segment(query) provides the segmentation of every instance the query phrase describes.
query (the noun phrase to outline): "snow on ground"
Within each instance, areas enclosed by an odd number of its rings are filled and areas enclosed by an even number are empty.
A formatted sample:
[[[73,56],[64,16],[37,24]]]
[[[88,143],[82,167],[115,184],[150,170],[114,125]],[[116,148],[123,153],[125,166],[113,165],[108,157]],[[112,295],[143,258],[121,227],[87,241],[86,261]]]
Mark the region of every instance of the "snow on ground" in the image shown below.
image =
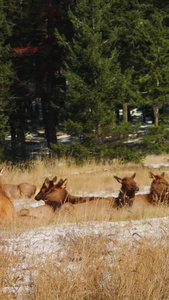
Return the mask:
[[[39,263],[42,267],[48,257],[55,259],[56,266],[59,267],[62,260],[67,257],[67,253],[70,243],[76,243],[79,237],[83,238],[87,236],[104,237],[111,238],[107,240],[109,248],[116,253],[121,245],[127,245],[127,247],[132,247],[135,242],[141,239],[145,239],[152,238],[151,243],[159,243],[166,241],[166,232],[169,228],[169,217],[165,217],[163,218],[157,218],[151,219],[120,222],[90,222],[62,224],[55,226],[41,227],[29,230],[22,233],[14,233],[0,231],[1,239],[0,249],[2,249],[10,252],[12,256],[19,253],[19,261],[16,267],[11,265],[15,278],[16,278],[14,286],[6,286],[5,291],[9,291],[14,293],[17,295],[17,299],[21,299],[23,290],[28,290],[30,287],[30,281],[36,278],[36,267]],[[70,256],[70,265],[67,267],[77,267]]]

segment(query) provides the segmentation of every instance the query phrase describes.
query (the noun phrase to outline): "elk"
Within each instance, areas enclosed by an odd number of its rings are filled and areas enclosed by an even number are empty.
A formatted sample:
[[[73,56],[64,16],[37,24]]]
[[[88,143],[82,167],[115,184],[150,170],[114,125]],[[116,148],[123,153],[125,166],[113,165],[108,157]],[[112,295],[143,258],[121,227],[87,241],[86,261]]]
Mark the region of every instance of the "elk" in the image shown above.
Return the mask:
[[[48,178],[49,177],[45,178],[45,180],[40,190],[36,196],[35,195],[35,200],[39,201],[40,200],[42,199],[43,195],[49,191],[54,185],[57,181],[57,176],[56,176],[51,180]]]
[[[30,198],[34,196],[36,192],[36,186],[28,183],[21,183],[17,185],[11,184],[2,184],[1,182],[1,186],[4,193],[8,198],[12,200],[19,199],[24,198],[22,197]],[[1,169],[1,176],[2,178],[3,169]]]
[[[33,218],[42,219],[47,221],[52,220],[53,216],[54,216],[54,212],[52,207],[48,205],[41,205],[43,206],[35,207],[31,207],[28,209],[24,208],[20,210],[17,214],[19,216],[25,216]]]
[[[150,192],[147,194],[137,195],[132,199],[130,200],[134,203],[144,203],[145,205],[152,204],[157,204],[161,202],[165,202],[168,203],[169,201],[169,195],[168,193],[169,189],[169,185],[165,178],[164,177],[164,173],[163,173],[160,175],[155,175],[151,172],[149,172],[149,177],[153,180],[150,187]]]
[[[0,222],[1,224],[5,222],[10,222],[14,221],[15,215],[15,209],[13,204],[10,200],[4,193],[3,188],[2,190],[1,177],[3,171],[4,170],[0,169]]]
[[[24,208],[22,209],[18,212],[18,216],[28,216],[28,217],[44,219],[48,221],[48,220],[52,219],[53,215],[53,210],[52,206],[46,205],[47,204],[37,207],[31,207],[28,209]],[[42,199],[43,194],[50,190],[54,185],[57,181],[57,177],[56,176],[51,180],[47,177],[44,182],[39,192],[35,197],[36,200],[39,201]]]
[[[122,184],[121,189],[117,198],[115,198],[115,204],[118,208],[119,206],[121,207],[125,205],[129,205],[130,206],[133,204],[131,198],[132,200],[135,196],[135,193],[139,191],[139,187],[138,189],[136,182],[134,180],[136,173],[135,173],[130,177],[124,177],[123,179],[116,176],[113,177],[120,183]]]
[[[168,195],[169,189],[169,184],[164,177],[164,173],[163,173],[160,175],[155,175],[151,172],[149,172],[149,177],[153,179],[150,190],[150,194],[149,197],[151,198],[151,202],[155,203],[162,202],[168,202],[169,198],[169,193]]]

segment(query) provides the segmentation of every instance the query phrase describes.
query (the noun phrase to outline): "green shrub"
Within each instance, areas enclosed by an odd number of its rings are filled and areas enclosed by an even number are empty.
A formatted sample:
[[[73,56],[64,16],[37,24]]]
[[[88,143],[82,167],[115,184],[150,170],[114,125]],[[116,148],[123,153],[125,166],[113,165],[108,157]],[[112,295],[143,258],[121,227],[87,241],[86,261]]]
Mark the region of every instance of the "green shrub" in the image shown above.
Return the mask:
[[[144,149],[149,153],[152,154],[158,154],[169,153],[169,128],[166,127],[168,126],[163,124],[159,126],[154,126],[149,128],[147,132],[143,138]]]

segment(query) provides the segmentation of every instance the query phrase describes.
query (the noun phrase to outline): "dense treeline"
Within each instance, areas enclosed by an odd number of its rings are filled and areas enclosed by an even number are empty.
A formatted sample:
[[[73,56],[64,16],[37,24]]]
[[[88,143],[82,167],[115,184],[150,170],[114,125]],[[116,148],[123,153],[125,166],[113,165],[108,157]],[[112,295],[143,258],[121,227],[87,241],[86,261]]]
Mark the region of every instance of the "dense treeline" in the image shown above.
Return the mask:
[[[109,159],[116,157],[124,157],[128,160],[137,159],[148,150],[153,151],[152,145],[157,142],[161,147],[155,147],[155,152],[168,151],[167,134],[164,115],[158,115],[168,103],[169,81],[169,5],[166,1],[104,0],[55,0],[19,1],[0,0],[0,27],[1,31],[0,42],[0,112],[1,116],[0,133],[0,139],[1,143],[0,152],[1,159],[5,159],[5,153],[9,158],[9,153],[5,148],[5,137],[7,130],[11,133],[11,157],[26,158],[25,133],[30,130],[37,130],[43,126],[48,144],[52,151],[58,155],[73,156],[80,160],[91,157]],[[151,107],[154,113],[154,119],[155,129],[150,129],[139,148],[127,149],[122,143],[130,133],[135,132],[139,129],[129,123],[128,107],[137,107],[142,106],[144,112],[146,107]],[[63,124],[67,133],[71,134],[74,142],[72,146],[64,146],[57,143],[56,132]],[[123,107],[123,122],[118,123],[118,110]],[[42,115],[38,109],[42,107]]]

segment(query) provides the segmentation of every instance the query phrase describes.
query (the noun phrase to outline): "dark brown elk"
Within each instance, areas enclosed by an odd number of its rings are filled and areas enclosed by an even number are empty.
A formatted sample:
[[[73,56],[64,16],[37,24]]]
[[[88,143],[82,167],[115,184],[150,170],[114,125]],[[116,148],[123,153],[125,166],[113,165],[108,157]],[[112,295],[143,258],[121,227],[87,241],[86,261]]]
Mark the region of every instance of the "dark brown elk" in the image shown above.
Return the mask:
[[[21,183],[17,185],[11,184],[2,184],[2,182],[1,181],[1,186],[5,195],[10,199],[12,200],[19,199],[24,198],[22,197],[30,198],[34,196],[36,192],[36,186],[28,183]],[[3,169],[1,169],[1,176],[2,178]]]
[[[49,191],[54,185],[57,181],[57,176],[56,176],[51,180],[47,177],[44,182],[39,192],[35,197],[36,198],[34,199],[38,201],[42,199],[43,195]]]
[[[34,218],[42,219],[48,221],[52,219],[54,213],[53,208],[52,206],[46,205],[41,205],[43,206],[35,207],[31,207],[28,209],[24,208],[22,209],[18,212],[18,216],[24,216]],[[57,177],[56,176],[51,180],[47,177],[44,182],[39,192],[35,197],[36,200],[38,201],[42,199],[44,193],[45,193],[51,189],[57,181]]]
[[[39,193],[35,198],[37,201],[42,200],[44,200],[45,204],[50,205],[52,206],[54,210],[59,207],[63,204],[67,202],[74,204],[87,202],[85,201],[92,201],[98,199],[103,199],[103,197],[95,197],[91,196],[87,197],[74,196],[69,194],[66,189],[67,181],[67,179],[63,180],[62,178],[60,181],[55,184],[50,188],[48,188],[48,184],[45,190],[45,181]],[[114,202],[113,206],[116,207],[120,207],[126,205],[130,205],[130,199],[134,197],[135,196],[135,192],[139,190],[134,179],[136,174],[134,174],[130,177],[126,177],[122,179],[116,176],[113,177],[118,181],[118,182],[122,184],[122,186],[118,197],[117,198],[111,197],[109,197],[109,201],[111,199],[112,202]]]
[[[5,222],[12,222],[14,220],[15,216],[15,209],[13,204],[8,197],[4,194],[1,183],[1,177],[3,170],[2,172],[2,168],[0,171],[0,224],[4,223]]]
[[[132,205],[131,198],[132,200],[135,196],[135,193],[139,191],[139,187],[138,189],[136,182],[134,180],[136,173],[135,173],[130,177],[124,177],[123,179],[116,176],[113,177],[122,185],[121,188],[120,192],[117,198],[115,198],[115,204],[117,207],[127,205],[131,206]]]

